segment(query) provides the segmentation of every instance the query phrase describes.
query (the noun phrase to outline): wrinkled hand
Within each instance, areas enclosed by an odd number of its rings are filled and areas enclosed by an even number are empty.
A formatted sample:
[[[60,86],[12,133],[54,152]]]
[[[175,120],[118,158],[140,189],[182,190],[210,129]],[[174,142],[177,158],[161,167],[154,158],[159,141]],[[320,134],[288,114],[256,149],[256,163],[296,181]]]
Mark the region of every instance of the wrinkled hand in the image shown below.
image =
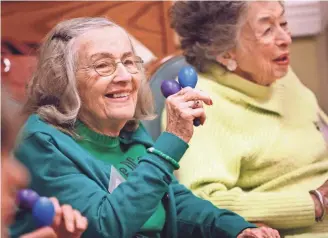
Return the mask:
[[[193,121],[195,118],[199,118],[202,125],[203,125],[206,119],[205,110],[204,112],[203,103],[210,105],[213,104],[211,99],[206,93],[199,90],[186,87],[181,90],[177,93],[168,97],[166,101],[167,117],[167,126],[166,131],[172,133],[179,137],[187,143],[189,142],[193,134],[194,127],[193,125]],[[194,103],[197,101],[199,103]]]
[[[321,194],[323,197],[326,210],[327,214],[328,212],[328,180],[326,180],[324,184],[323,184],[318,188],[317,189]],[[320,203],[318,199],[312,195],[312,197],[315,203],[316,215],[316,217],[320,217],[323,212]]]
[[[88,224],[87,220],[84,216],[83,217],[79,211],[75,210],[69,205],[64,205],[60,206],[58,200],[55,198],[50,198],[50,200],[54,203],[55,209],[55,216],[54,221],[52,227],[54,230],[58,238],[79,238],[82,234],[87,228]]]
[[[249,228],[242,231],[237,237],[238,238],[280,238],[280,236],[277,230],[264,226],[263,227],[255,228]]]
[[[20,238],[58,238],[53,228],[49,227],[43,227],[33,232],[20,236]]]
[[[88,225],[86,218],[81,215],[79,211],[72,209],[71,205],[66,205],[60,206],[58,200],[53,197],[49,199],[53,202],[55,209],[55,214],[54,221],[51,227],[45,227],[38,229],[35,231],[24,235],[19,238],[79,238],[86,229]]]

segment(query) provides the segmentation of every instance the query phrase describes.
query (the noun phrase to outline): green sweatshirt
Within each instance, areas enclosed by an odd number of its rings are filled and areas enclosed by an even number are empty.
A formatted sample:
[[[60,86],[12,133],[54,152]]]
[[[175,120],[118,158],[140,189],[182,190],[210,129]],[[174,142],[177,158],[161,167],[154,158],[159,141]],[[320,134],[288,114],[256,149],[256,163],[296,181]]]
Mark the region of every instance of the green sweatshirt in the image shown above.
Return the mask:
[[[90,129],[84,124],[82,122],[78,122],[76,128],[77,134],[83,138],[75,141],[80,145],[96,158],[101,160],[108,164],[113,165],[115,169],[117,169],[122,176],[122,180],[127,180],[128,174],[136,168],[138,163],[138,159],[142,155],[146,155],[146,148],[144,144],[136,143],[125,145],[124,142],[120,142],[121,137],[112,137],[96,133]],[[159,237],[162,230],[164,226],[165,220],[165,212],[164,207],[161,200],[158,207],[154,213],[147,221],[140,230],[141,234],[150,236],[155,237]]]
[[[81,146],[71,137],[40,119],[38,115],[31,115],[23,129],[20,141],[15,151],[15,155],[31,172],[31,183],[30,187],[43,196],[56,196],[61,204],[71,204],[73,208],[77,209],[88,219],[89,225],[83,236],[92,238],[99,237],[128,238],[135,237],[145,224],[158,208],[158,204],[162,201],[166,212],[165,225],[161,233],[161,237],[173,238],[180,237],[235,237],[244,229],[256,226],[247,222],[240,216],[227,210],[217,208],[209,202],[196,197],[182,185],[178,183],[173,174],[173,167],[163,159],[153,154],[147,153],[140,157],[137,167],[130,173],[126,180],[109,193],[109,187],[112,183],[111,174],[112,165],[96,158]],[[133,133],[122,133],[120,141],[128,146],[134,144],[142,144],[147,148],[152,146],[175,159],[179,161],[188,147],[183,141],[174,135],[164,132],[154,144],[142,125]],[[20,214],[20,219],[16,221],[11,230],[11,234],[14,238],[35,228],[30,213]]]

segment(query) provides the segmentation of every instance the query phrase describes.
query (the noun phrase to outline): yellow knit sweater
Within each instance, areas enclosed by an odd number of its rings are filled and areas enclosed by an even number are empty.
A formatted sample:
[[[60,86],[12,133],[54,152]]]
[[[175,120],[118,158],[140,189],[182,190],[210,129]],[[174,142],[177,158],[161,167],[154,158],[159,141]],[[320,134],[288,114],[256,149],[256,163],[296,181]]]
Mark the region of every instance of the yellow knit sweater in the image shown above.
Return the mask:
[[[315,223],[314,204],[308,191],[320,187],[328,178],[328,148],[322,133],[316,128],[315,124],[318,120],[318,112],[327,124],[327,116],[319,109],[315,96],[304,86],[300,82],[292,71],[269,87],[261,86],[241,78],[234,74],[225,71],[217,65],[212,65],[209,73],[200,75],[197,88],[203,90],[211,95],[214,105],[206,108],[207,121],[204,126],[196,128],[188,150],[180,163],[181,167],[178,173],[179,180],[188,187],[197,195],[212,202],[216,206],[234,211],[252,222],[262,222],[272,227],[280,230],[281,234],[290,237],[328,238],[328,216],[323,223]]]

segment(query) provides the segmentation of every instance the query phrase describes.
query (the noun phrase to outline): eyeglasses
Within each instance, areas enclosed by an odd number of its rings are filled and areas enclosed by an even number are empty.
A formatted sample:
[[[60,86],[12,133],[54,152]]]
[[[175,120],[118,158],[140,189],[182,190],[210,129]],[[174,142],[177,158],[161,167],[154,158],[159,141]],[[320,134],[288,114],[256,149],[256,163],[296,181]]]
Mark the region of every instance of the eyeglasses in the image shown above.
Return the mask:
[[[134,74],[135,74],[141,71],[143,61],[140,57],[136,56],[131,56],[133,57],[128,57],[123,60],[124,61],[115,62],[115,60],[111,58],[106,58],[95,62],[92,66],[97,73],[101,76],[109,76],[113,74],[116,70],[119,63],[122,63],[129,73]]]

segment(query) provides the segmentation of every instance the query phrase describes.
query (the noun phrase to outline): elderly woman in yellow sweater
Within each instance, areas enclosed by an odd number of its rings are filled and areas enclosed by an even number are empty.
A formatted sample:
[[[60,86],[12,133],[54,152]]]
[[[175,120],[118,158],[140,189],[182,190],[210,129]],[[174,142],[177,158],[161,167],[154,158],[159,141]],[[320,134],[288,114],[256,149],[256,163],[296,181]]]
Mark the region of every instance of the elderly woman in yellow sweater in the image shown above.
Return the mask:
[[[182,160],[182,165],[178,175],[180,181],[192,189],[195,194],[210,201],[217,206],[233,210],[250,221],[265,224],[280,230],[281,234],[287,237],[328,237],[328,222],[326,217],[328,202],[328,136],[327,117],[320,109],[314,94],[303,85],[289,67],[289,49],[291,38],[284,12],[284,5],[280,2],[240,2],[224,1],[217,2],[203,1],[177,1],[171,10],[172,25],[180,37],[182,48],[187,61],[199,71],[198,88],[210,94],[214,105],[206,109],[207,123],[195,131],[194,136],[191,140],[189,149]]]

